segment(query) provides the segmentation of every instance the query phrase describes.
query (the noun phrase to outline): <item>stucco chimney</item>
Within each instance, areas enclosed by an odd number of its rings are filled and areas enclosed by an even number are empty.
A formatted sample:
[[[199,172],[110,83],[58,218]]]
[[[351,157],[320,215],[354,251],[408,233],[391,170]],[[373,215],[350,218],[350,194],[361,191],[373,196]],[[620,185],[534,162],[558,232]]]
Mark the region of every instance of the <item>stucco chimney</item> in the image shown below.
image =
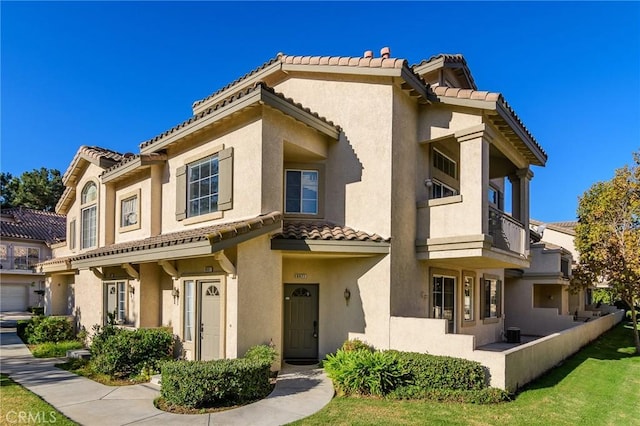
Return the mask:
[[[373,51],[369,50],[367,50],[366,52],[365,50],[363,57],[366,58],[373,58]]]
[[[383,59],[388,59],[390,56],[390,48],[388,47],[384,47],[380,50],[380,54]]]

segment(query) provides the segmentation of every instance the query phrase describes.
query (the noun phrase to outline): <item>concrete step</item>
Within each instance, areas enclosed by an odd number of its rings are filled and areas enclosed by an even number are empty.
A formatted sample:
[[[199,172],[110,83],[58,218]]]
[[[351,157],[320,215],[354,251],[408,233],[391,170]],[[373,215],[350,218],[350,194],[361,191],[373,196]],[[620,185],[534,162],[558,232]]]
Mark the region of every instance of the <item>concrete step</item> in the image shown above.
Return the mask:
[[[69,350],[65,353],[67,358],[82,359],[89,359],[90,357],[90,351],[87,349],[77,349],[73,350]]]
[[[161,374],[157,374],[152,376],[151,375],[150,384],[155,385],[159,387],[161,386]]]

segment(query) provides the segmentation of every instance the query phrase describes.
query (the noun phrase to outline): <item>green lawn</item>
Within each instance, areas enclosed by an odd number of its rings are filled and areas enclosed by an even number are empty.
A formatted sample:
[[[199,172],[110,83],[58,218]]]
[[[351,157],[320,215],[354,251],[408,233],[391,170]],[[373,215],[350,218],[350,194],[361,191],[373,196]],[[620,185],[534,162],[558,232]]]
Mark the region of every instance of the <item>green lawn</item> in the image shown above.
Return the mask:
[[[543,377],[533,382],[511,402],[492,405],[459,404],[422,401],[395,401],[380,399],[354,398],[335,398],[320,412],[294,424],[301,425],[417,425],[568,425],[640,425],[640,356],[634,356],[633,339],[630,326],[621,324],[610,331]]]
[[[22,424],[49,424],[65,426],[77,425],[55,409],[39,397],[16,383],[3,373],[0,377],[0,426]]]

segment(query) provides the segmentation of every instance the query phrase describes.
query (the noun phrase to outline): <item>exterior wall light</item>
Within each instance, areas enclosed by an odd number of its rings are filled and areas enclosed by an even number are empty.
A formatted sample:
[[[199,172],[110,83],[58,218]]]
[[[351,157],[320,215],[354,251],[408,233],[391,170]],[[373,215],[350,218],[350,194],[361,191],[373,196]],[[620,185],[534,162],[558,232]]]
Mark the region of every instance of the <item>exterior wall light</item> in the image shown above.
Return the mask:
[[[174,298],[179,298],[179,292],[178,288],[173,287],[175,288],[172,289],[172,293],[171,293]]]
[[[344,292],[344,296],[346,304],[348,305],[351,295],[351,293],[349,289],[347,288],[345,288]]]

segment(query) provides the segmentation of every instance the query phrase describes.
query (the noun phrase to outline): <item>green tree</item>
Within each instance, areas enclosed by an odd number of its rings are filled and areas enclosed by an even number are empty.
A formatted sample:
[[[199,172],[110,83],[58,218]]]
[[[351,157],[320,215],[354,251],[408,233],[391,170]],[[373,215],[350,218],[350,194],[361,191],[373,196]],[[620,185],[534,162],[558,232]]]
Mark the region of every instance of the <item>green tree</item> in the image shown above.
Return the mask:
[[[14,197],[15,187],[15,181],[13,177],[10,173],[0,172],[0,208],[4,209],[7,208],[13,207],[12,202]]]
[[[53,211],[64,190],[60,171],[53,169],[48,169],[43,167],[29,172],[25,172],[19,177],[14,177],[8,173],[4,173],[0,174],[1,208],[17,207],[20,206],[40,210]]]
[[[636,353],[640,354],[640,338],[638,333],[636,315],[636,306],[640,301],[640,151],[633,154],[635,164],[617,169],[614,176],[610,181],[596,183],[580,197],[577,215],[579,220],[576,229],[575,245],[580,254],[580,260],[571,286],[583,286],[596,282],[608,282],[613,294],[631,306],[631,312]]]

